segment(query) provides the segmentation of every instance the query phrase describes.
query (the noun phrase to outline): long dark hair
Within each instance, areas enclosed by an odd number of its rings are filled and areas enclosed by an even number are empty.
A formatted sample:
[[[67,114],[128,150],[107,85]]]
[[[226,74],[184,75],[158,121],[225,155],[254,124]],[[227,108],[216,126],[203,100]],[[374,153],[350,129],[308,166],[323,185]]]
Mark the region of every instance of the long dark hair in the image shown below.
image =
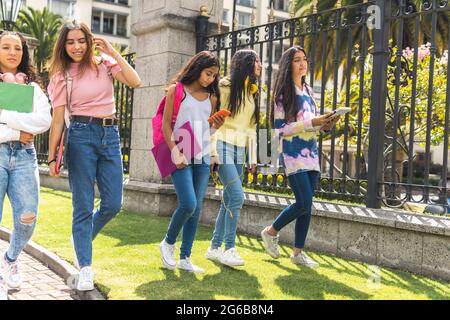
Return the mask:
[[[293,46],[285,51],[279,61],[279,70],[275,82],[270,107],[270,118],[272,126],[274,126],[274,114],[275,104],[282,103],[284,109],[286,122],[295,121],[298,110],[298,102],[296,97],[296,93],[294,80],[292,77],[292,62],[296,53],[300,51],[304,53],[307,56],[306,52],[303,47],[297,46]],[[308,93],[310,92],[306,87],[306,75],[302,77],[301,81]]]
[[[35,82],[41,84],[36,72],[36,69],[31,60],[30,55],[29,48],[25,39],[20,33],[11,31],[3,31],[0,35],[0,41],[3,36],[15,36],[19,38],[21,42],[22,46],[22,60],[17,68],[17,72],[21,72],[27,75],[27,83]]]
[[[230,80],[231,84],[229,102],[229,109],[233,117],[240,112],[243,102],[247,96],[251,95],[250,91],[252,84],[257,85],[257,80],[254,73],[256,60],[257,60],[257,54],[254,50],[248,49],[243,49],[236,52],[232,58],[230,69]],[[255,102],[255,111],[253,116],[257,124],[259,121],[259,104]],[[245,82],[248,77],[249,81],[247,88],[245,88]],[[252,96],[255,100],[256,94]]]
[[[216,66],[220,69],[220,63],[217,57],[209,51],[201,51],[191,58],[184,66],[175,78],[170,82],[173,84],[180,81],[184,85],[188,85],[193,83],[199,79],[203,70],[212,67]],[[219,79],[219,75],[218,73],[213,82],[206,88],[207,92],[217,97],[217,102],[216,107],[214,111],[218,111],[220,108],[220,102]]]
[[[63,73],[68,70],[70,65],[73,61],[67,53],[65,47],[68,33],[73,30],[81,30],[86,38],[86,43],[87,47],[86,52],[80,64],[79,70],[81,75],[87,68],[92,68],[98,72],[97,62],[94,56],[93,45],[93,40],[94,36],[87,24],[75,20],[70,21],[66,21],[60,29],[58,38],[54,47],[49,69],[51,77],[58,73],[62,72]]]

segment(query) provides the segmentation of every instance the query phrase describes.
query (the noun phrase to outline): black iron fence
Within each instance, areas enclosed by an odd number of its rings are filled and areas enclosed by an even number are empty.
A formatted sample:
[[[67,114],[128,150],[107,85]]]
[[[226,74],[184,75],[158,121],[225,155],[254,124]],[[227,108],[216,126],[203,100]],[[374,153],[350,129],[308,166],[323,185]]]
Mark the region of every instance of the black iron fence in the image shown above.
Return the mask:
[[[287,192],[287,180],[277,161],[272,158],[272,137],[267,113],[274,77],[278,69],[278,61],[283,51],[294,44],[303,45],[307,51],[310,71],[309,84],[314,87],[321,113],[344,105],[352,110],[330,134],[321,134],[319,138],[322,174],[316,195],[367,203],[367,207],[378,208],[383,203],[389,206],[399,206],[406,202],[435,203],[448,207],[449,189],[449,143],[450,89],[448,55],[450,47],[450,1],[421,1],[419,6],[405,0],[377,0],[315,13],[287,20],[211,36],[202,36],[206,32],[200,27],[199,48],[214,51],[221,60],[223,74],[227,74],[231,58],[235,51],[242,48],[252,48],[259,54],[264,67],[258,99],[262,113],[258,131],[259,141],[258,150],[258,174],[246,176],[245,184],[255,188]]]
[[[127,86],[117,81],[114,81],[114,86],[116,110],[116,116],[118,120],[118,124],[121,141],[121,146],[124,172],[129,173],[129,168],[131,148],[131,141],[133,102],[134,89]],[[47,163],[49,132],[47,132],[36,137],[35,144],[39,164]],[[123,56],[131,66],[135,66],[135,53],[131,53]],[[46,88],[48,82],[48,78],[46,75],[42,75],[43,81]]]

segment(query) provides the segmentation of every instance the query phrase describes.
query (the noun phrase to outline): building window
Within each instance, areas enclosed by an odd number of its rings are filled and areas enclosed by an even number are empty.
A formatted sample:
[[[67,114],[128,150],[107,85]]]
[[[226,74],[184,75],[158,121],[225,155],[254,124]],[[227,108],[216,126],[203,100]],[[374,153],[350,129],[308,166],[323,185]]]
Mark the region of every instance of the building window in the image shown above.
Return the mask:
[[[97,11],[93,11],[92,16],[92,25],[91,27],[93,32],[96,33],[100,33],[101,15],[101,13]]]
[[[248,7],[252,7],[253,9],[254,5],[254,0],[238,0],[237,3],[239,5],[245,6]]]
[[[117,18],[117,35],[126,37],[127,35],[127,19],[128,17],[124,15],[119,15],[118,13]]]
[[[249,28],[251,25],[251,14],[244,13],[240,12],[237,12],[238,18],[238,28],[241,29]]]
[[[229,15],[229,10],[225,9],[223,11],[222,19],[222,23],[225,24],[229,24],[231,19],[230,19]]]
[[[103,15],[103,33],[113,35],[114,33],[114,14],[105,12]]]
[[[92,12],[92,17],[91,28],[94,33],[106,34],[115,36],[128,37],[128,27],[127,23],[128,19],[128,15],[104,11],[95,8]]]
[[[51,12],[61,15],[65,20],[72,19],[74,16],[74,6],[76,1],[68,0],[51,0],[49,4]]]
[[[287,0],[274,0],[273,2],[275,11],[276,10],[285,11],[289,11],[289,1]]]
[[[100,1],[115,3],[126,5],[128,5],[129,0],[102,0]]]

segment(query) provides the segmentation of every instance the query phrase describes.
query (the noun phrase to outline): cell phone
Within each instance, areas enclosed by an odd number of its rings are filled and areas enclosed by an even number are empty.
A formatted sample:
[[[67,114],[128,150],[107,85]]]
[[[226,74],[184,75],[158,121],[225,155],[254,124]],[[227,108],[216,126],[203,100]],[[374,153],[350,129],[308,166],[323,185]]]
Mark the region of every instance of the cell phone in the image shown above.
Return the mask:
[[[347,107],[340,107],[333,111],[333,114],[342,115],[343,115],[351,111],[351,108]]]
[[[225,109],[222,109],[220,110],[212,115],[212,116],[208,118],[208,121],[211,125],[213,122],[213,118],[218,115],[225,117],[227,117],[232,114],[231,113],[229,110]]]

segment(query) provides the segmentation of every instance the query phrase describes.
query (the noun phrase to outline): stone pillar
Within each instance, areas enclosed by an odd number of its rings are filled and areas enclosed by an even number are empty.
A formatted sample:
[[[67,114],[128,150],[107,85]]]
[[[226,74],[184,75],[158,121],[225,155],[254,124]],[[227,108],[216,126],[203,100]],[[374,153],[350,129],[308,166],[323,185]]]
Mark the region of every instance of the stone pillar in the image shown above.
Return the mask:
[[[204,5],[209,9],[210,23],[217,23],[218,17],[222,15],[223,6],[221,0],[136,0],[132,9],[131,20],[131,32],[136,38],[135,46],[136,56],[136,69],[142,80],[142,86],[135,90],[133,114],[130,174],[130,180],[137,180],[158,183],[162,182],[151,152],[152,144],[152,136],[151,119],[156,111],[159,102],[165,93],[164,89],[167,84],[176,74],[189,58],[195,54],[196,45],[195,20],[199,14],[200,6]]]

